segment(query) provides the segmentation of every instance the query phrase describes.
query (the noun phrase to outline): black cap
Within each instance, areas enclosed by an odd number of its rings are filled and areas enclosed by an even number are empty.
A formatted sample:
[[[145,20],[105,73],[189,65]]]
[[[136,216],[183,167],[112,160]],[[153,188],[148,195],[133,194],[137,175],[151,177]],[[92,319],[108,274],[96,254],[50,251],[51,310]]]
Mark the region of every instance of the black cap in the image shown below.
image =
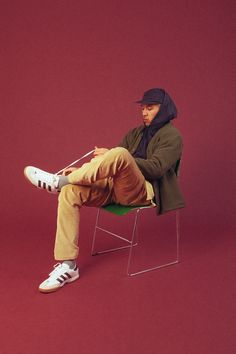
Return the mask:
[[[158,88],[154,88],[152,89],[147,90],[149,91],[144,92],[142,99],[138,101],[136,101],[136,103],[145,104],[162,104],[164,100],[165,95],[165,91],[162,89]]]

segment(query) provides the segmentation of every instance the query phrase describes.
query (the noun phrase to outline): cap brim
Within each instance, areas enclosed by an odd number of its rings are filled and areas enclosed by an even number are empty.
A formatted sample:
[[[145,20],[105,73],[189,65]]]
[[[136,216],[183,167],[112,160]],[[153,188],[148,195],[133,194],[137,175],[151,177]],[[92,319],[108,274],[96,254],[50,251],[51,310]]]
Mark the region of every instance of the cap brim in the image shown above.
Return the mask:
[[[141,100],[140,101],[136,101],[135,103],[144,104],[160,104],[160,102],[155,101],[151,101]]]

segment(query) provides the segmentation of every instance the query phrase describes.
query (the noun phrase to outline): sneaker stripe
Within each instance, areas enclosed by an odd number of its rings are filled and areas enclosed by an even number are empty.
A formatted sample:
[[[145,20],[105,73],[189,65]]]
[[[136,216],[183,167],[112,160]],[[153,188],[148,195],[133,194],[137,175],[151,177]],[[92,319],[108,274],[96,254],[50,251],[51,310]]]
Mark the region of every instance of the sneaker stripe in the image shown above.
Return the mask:
[[[46,184],[47,183],[43,182],[43,189],[46,189]]]
[[[60,283],[62,284],[64,281],[59,278],[55,279]]]
[[[49,184],[48,189],[48,191],[51,192],[51,186]]]
[[[41,182],[42,181],[38,180],[38,187],[41,188]]]
[[[67,280],[67,278],[63,275],[60,276],[63,280]]]
[[[67,275],[68,278],[72,278],[70,274],[66,272],[66,273],[63,274]]]

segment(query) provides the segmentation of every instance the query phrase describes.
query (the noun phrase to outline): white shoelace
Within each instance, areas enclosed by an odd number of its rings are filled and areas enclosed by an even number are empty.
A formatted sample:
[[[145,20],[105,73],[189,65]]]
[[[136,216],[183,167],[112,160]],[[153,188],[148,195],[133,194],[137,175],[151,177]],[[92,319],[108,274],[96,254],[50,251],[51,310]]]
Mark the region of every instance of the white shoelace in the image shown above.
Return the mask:
[[[78,159],[66,166],[54,174],[57,175],[61,173],[61,172],[67,168],[71,167],[78,162],[91,154],[96,150],[94,149],[90,151]]]
[[[44,174],[43,183],[39,176],[38,181],[38,186],[41,188],[47,189],[52,187],[52,189],[56,189],[58,188],[59,176],[55,175],[52,174],[44,171]],[[38,174],[38,171],[36,169],[35,173],[37,177]],[[50,190],[51,192],[51,189]]]
[[[57,276],[58,274],[61,270],[61,268],[64,268],[65,264],[61,263],[58,263],[53,266],[54,268],[54,270],[48,275],[53,276]]]

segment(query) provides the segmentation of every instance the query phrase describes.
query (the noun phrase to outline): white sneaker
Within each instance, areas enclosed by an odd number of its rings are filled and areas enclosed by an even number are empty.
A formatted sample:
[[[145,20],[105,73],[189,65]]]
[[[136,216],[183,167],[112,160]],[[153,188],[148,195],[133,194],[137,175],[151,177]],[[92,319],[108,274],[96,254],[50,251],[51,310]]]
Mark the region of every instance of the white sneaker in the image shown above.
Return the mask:
[[[73,269],[70,268],[68,264],[64,263],[57,263],[54,267],[55,269],[49,274],[49,278],[42,282],[39,286],[39,291],[44,293],[48,293],[53,292],[59,289],[67,283],[73,282],[74,281],[79,278],[79,271],[77,266]]]
[[[48,192],[53,193],[59,193],[60,191],[58,187],[59,180],[59,176],[57,175],[52,174],[32,166],[26,166],[24,170],[24,174],[27,180],[31,182],[32,184],[38,188],[47,190]]]

